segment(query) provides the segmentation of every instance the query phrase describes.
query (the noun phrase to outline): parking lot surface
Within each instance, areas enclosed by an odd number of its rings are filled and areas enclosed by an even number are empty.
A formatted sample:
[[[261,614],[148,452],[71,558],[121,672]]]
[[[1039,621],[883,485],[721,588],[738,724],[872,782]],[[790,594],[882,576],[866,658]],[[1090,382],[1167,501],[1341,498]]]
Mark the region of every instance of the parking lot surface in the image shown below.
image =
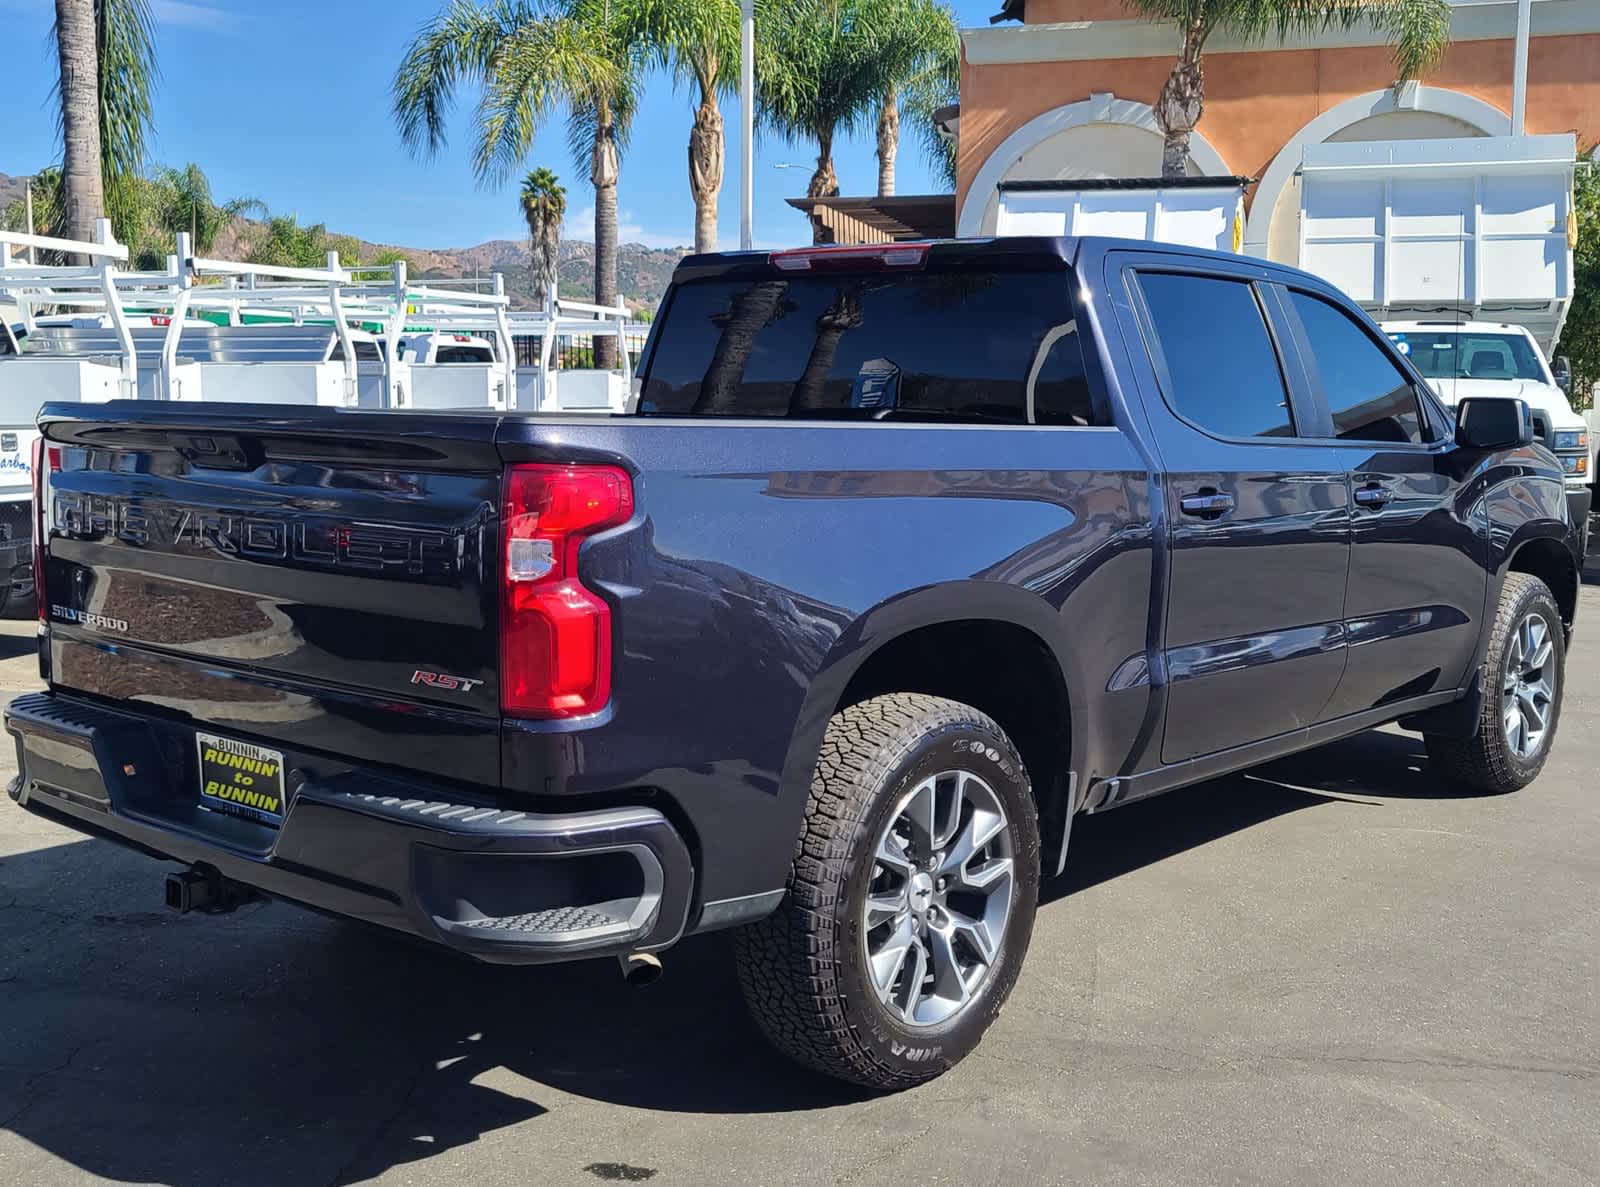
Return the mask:
[[[162,864],[35,818],[0,796],[0,1183],[53,1185],[101,1180],[188,1185],[394,1183],[1282,1183],[1592,1183],[1600,1181],[1600,685],[1600,587],[1586,586],[1558,743],[1544,776],[1523,794],[1491,799],[1454,796],[1430,774],[1415,736],[1382,731],[1078,823],[1067,875],[1047,886],[1029,957],[1011,1002],[974,1057],[931,1085],[893,1097],[866,1097],[790,1067],[761,1043],[736,994],[726,936],[699,937],[669,952],[657,986],[630,990],[607,961],[533,971],[480,967],[279,904],[255,904],[230,917],[174,916],[161,907]],[[0,626],[0,689],[36,688],[31,622]],[[0,778],[15,774],[8,743]]]

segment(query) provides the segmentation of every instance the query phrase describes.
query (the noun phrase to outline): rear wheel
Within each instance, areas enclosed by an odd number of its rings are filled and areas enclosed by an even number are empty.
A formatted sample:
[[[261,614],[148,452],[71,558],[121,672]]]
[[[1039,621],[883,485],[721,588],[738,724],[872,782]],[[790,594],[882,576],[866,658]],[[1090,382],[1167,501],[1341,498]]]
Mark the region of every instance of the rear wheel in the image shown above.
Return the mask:
[[[1480,678],[1484,699],[1477,732],[1471,739],[1435,734],[1424,735],[1429,758],[1451,782],[1479,793],[1499,794],[1522,789],[1538,775],[1546,761],[1556,733],[1564,684],[1564,630],[1559,610],[1547,585],[1532,574],[1513,573],[1506,575]]]
[[[839,1078],[877,1089],[903,1088],[935,1077],[974,1048],[1012,989],[1031,935],[1040,874],[1036,813],[1024,767],[1009,739],[992,720],[967,705],[919,694],[893,694],[864,701],[837,714],[828,726],[785,899],[775,915],[742,930],[737,942],[739,980],[758,1024],[773,1044],[798,1061]]]

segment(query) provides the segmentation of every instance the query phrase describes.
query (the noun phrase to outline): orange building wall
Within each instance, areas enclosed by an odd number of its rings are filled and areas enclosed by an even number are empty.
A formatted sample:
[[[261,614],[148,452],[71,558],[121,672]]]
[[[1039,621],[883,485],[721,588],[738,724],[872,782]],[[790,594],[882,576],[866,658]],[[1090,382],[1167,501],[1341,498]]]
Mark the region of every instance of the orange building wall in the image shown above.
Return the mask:
[[[1348,98],[1392,85],[1394,72],[1388,50],[1379,46],[1323,50],[1263,51],[1206,54],[1206,108],[1198,129],[1236,173],[1258,178],[1283,146],[1311,119]],[[1164,57],[963,66],[958,154],[958,210],[978,169],[1005,137],[1040,114],[1100,92],[1153,104],[1173,63]],[[1600,34],[1535,38],[1530,46],[1526,129],[1530,134],[1576,132],[1581,149],[1600,141]],[[1508,112],[1511,106],[1512,40],[1457,42],[1423,84],[1463,92]],[[1029,0],[1029,15],[1049,4],[1074,13],[1107,7],[1121,8],[1120,0]]]

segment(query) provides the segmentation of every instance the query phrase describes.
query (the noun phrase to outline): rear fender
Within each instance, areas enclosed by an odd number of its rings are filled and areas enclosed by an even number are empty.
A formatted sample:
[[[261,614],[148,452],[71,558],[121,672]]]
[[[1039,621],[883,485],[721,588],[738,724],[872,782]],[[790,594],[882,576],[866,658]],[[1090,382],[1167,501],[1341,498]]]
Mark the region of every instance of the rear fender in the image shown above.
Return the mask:
[[[980,580],[965,580],[926,587],[889,599],[855,618],[839,636],[810,685],[788,749],[779,786],[787,808],[783,825],[798,837],[818,756],[828,723],[853,678],[881,648],[917,629],[958,622],[993,621],[1021,627],[1039,638],[1056,662],[1068,690],[1084,687],[1074,651],[1063,635],[1060,615],[1046,601],[1018,587]],[[1072,717],[1072,754],[1081,754],[1091,731],[1092,709],[1080,713],[1075,702]]]

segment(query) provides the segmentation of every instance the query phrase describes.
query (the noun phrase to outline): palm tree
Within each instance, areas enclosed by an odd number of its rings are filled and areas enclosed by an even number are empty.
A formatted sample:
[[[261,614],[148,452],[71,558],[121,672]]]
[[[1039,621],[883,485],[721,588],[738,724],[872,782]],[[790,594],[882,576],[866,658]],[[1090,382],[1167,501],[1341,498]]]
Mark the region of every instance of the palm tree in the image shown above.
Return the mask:
[[[105,206],[101,158],[102,144],[99,114],[98,55],[96,40],[96,0],[56,0],[55,38],[59,61],[58,89],[60,94],[64,191],[64,229],[70,238],[86,241],[93,240],[96,221],[104,216]]]
[[[882,45],[883,71],[891,80],[881,98],[877,123],[878,197],[892,196],[895,191],[895,174],[901,130],[901,94],[906,94],[908,111],[918,123],[918,135],[928,147],[939,146],[935,160],[950,154],[931,123],[934,108],[955,101],[959,86],[959,32],[952,12],[938,0],[883,0],[887,10]]]
[[[880,143],[880,181],[893,188],[892,176],[898,144],[898,92],[933,61],[930,47],[944,44],[944,34],[919,27],[934,17],[949,22],[949,15],[933,0],[786,0],[777,19],[756,26],[762,41],[762,69],[757,72],[762,121],[789,143],[812,142],[818,147],[817,166],[807,187],[808,198],[837,196],[839,188],[833,161],[833,143],[838,131],[859,128],[877,111]],[[820,242],[822,227],[817,223],[815,233]]]
[[[56,22],[52,30],[59,62],[58,90],[65,185],[66,229],[71,237],[91,239],[95,220],[109,214],[118,236],[128,242],[138,233],[142,196],[140,188],[153,116],[152,96],[158,75],[149,0],[56,0]]]
[[[1156,116],[1164,131],[1163,178],[1172,179],[1186,175],[1190,137],[1204,110],[1204,78],[1202,53],[1206,40],[1220,26],[1251,40],[1297,32],[1312,32],[1370,22],[1385,30],[1393,45],[1393,57],[1400,80],[1411,79],[1438,63],[1449,43],[1450,21],[1448,0],[1132,0],[1132,5],[1150,19],[1177,24],[1182,37],[1179,55],[1156,103]]]
[[[833,141],[839,130],[856,126],[871,107],[886,93],[894,79],[878,72],[871,16],[876,0],[786,0],[779,20],[756,23],[765,68],[758,73],[758,97],[761,119],[788,143],[811,142],[817,146],[817,164],[808,184],[806,196],[814,198],[838,195],[839,187],[833,160]]]
[[[207,253],[213,248],[219,235],[238,217],[249,213],[266,214],[266,205],[258,199],[242,198],[221,204],[215,203],[208,178],[196,163],[190,163],[182,169],[161,168],[156,178],[159,196],[154,222],[163,230],[171,233],[188,232],[197,251]]]
[[[695,207],[695,251],[716,251],[718,199],[724,171],[725,141],[718,97],[732,92],[737,83],[741,8],[739,0],[627,0],[627,20],[652,57],[670,68],[679,81],[691,82],[698,91],[688,149],[689,184]]]
[[[473,115],[474,146],[473,167],[480,184],[503,183],[527,156],[537,134],[553,113],[566,110],[569,145],[595,190],[595,296],[598,304],[617,305],[617,187],[620,159],[637,101],[643,53],[619,0],[453,0],[414,38],[393,80],[393,110],[403,142],[417,155],[432,155],[446,142],[445,116],[459,86],[476,85],[482,93]],[[614,340],[598,338],[596,366],[616,366]]]
[[[533,293],[536,303],[542,307],[555,289],[559,259],[560,233],[566,210],[566,192],[553,172],[547,168],[540,168],[528,173],[521,186],[521,207],[528,226],[530,241],[530,271],[533,281]]]

